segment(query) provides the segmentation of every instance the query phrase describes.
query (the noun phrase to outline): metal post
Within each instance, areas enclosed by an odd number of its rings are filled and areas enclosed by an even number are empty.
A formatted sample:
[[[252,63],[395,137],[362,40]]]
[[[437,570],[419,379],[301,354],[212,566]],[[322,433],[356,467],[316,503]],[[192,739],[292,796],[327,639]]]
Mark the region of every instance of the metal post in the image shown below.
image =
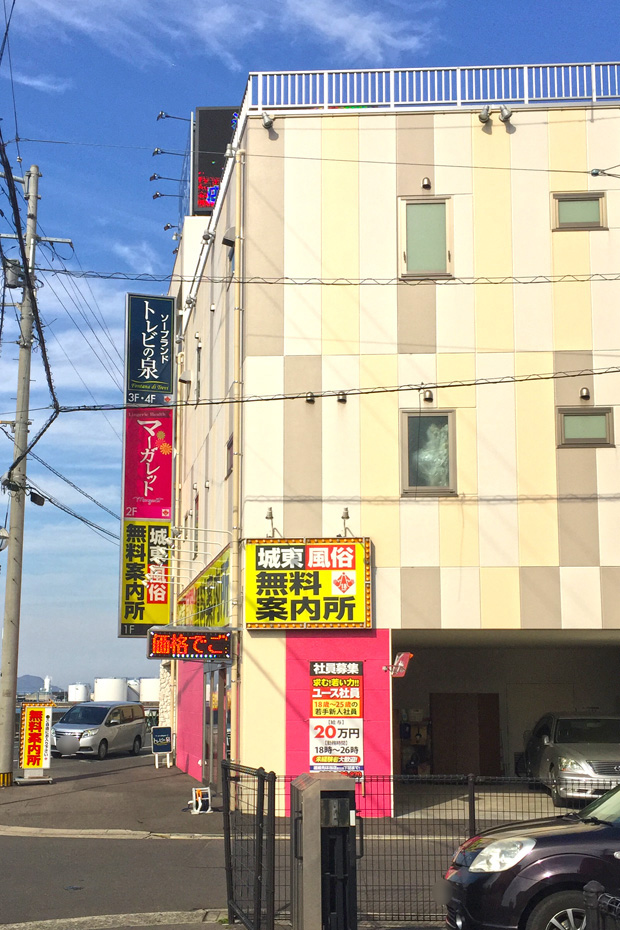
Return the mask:
[[[13,461],[24,455],[9,475],[10,482],[18,488],[11,493],[9,538],[5,593],[5,606],[0,673],[0,787],[13,785],[13,757],[14,747],[22,576],[23,546],[26,487],[26,451],[28,440],[30,377],[33,319],[33,297],[27,279],[21,305],[18,374]],[[33,164],[26,176],[28,180],[26,198],[28,205],[26,237],[26,248],[30,283],[34,283],[39,168]]]
[[[599,896],[604,893],[605,889],[598,881],[590,881],[584,887],[584,901],[586,916],[586,923],[589,930],[599,930],[601,924],[598,904]]]
[[[230,719],[231,737],[231,757],[233,761],[240,761],[240,739],[239,726],[240,700],[239,687],[241,652],[240,637],[240,595],[241,505],[242,457],[241,432],[242,424],[241,409],[242,387],[242,309],[243,243],[244,237],[242,208],[244,151],[240,149],[235,154],[236,185],[235,218],[236,226],[235,249],[234,292],[233,399],[233,467],[232,534],[230,567],[231,585],[231,625],[233,632],[233,661],[231,671]]]
[[[468,796],[469,834],[470,838],[476,834],[475,787],[475,775],[470,774],[467,776],[468,782]]]

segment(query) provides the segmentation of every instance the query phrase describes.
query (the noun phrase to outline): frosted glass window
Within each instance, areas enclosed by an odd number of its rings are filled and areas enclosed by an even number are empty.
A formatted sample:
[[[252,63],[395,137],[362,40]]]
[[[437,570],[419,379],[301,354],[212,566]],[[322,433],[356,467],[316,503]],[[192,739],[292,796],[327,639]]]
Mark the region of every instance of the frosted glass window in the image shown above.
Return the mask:
[[[564,446],[608,446],[613,445],[613,421],[611,408],[591,408],[587,410],[559,410],[559,445]]]
[[[416,203],[408,202],[406,206],[406,272],[414,274],[447,273],[446,212],[446,202],[424,202]]]
[[[606,228],[605,201],[604,194],[596,192],[580,194],[568,193],[564,194],[560,193],[554,194],[554,229],[597,229]]]
[[[404,492],[415,491],[444,494],[454,492],[454,472],[453,413],[405,413],[404,448]]]

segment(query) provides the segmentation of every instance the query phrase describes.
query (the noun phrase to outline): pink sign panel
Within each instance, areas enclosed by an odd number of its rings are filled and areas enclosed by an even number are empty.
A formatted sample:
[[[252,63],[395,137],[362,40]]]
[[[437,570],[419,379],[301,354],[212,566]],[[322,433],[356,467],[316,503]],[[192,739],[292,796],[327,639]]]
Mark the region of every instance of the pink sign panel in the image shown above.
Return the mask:
[[[147,407],[143,408],[127,408],[125,419],[125,450],[123,506],[125,519],[170,519],[172,510],[173,448],[173,411],[168,408]]]

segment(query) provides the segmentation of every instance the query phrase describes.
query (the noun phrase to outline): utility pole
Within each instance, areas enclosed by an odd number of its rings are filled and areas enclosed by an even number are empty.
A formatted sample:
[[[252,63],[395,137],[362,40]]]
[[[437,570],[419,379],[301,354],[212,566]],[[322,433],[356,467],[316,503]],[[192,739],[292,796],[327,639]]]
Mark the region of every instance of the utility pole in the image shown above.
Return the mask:
[[[18,373],[13,461],[21,459],[8,475],[8,485],[12,494],[7,561],[4,617],[0,674],[0,787],[7,787],[13,784],[13,759],[16,711],[17,677],[21,599],[24,523],[26,491],[26,452],[28,440],[30,381],[33,316],[33,296],[27,281],[34,282],[35,256],[37,237],[37,218],[39,167],[33,164],[26,176],[28,181],[25,196],[28,206],[26,236],[26,251],[29,274],[26,278],[21,304]]]

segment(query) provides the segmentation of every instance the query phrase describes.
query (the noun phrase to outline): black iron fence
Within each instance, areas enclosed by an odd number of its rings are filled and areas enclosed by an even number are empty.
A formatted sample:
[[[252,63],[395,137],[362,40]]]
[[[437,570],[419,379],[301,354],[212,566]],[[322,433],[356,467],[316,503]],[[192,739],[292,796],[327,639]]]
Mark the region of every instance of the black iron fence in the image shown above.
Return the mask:
[[[274,925],[275,854],[275,799],[276,778],[275,773],[238,765],[225,760],[222,764],[223,812],[228,918],[230,923],[238,919],[250,930],[271,930]]]
[[[358,920],[377,923],[443,920],[443,908],[433,898],[433,885],[448,867],[455,849],[468,837],[504,823],[556,816],[575,807],[556,808],[545,786],[532,780],[516,777],[497,778],[470,775],[466,776],[367,776],[356,784],[356,809],[364,819],[364,856],[357,864]],[[224,817],[229,819],[231,869],[234,873],[229,893],[231,919],[236,916],[251,930],[272,930],[272,920],[290,922],[290,822],[289,813],[290,779],[227,763],[223,789],[232,791],[233,810]],[[265,892],[270,881],[273,898],[268,904]],[[259,814],[260,798],[265,797],[263,811]]]
[[[607,894],[603,886],[595,881],[590,881],[584,888],[584,899],[587,930],[618,930],[620,923],[620,898]]]

